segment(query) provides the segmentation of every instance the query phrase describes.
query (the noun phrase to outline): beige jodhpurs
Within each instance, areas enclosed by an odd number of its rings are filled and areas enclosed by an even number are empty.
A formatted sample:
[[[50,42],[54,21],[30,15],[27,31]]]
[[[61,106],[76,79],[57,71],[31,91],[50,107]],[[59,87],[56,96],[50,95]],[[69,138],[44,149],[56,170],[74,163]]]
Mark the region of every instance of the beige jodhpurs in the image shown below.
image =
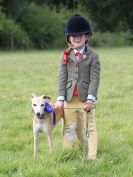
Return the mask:
[[[87,151],[87,155],[89,159],[96,159],[97,151],[97,135],[95,119],[95,109],[93,109],[89,112],[84,111],[83,108],[84,103],[80,101],[78,97],[73,97],[71,101],[72,102],[65,102],[64,105],[64,113],[65,117],[64,124],[64,141],[63,143],[65,148],[72,148],[72,147],[74,143],[75,135],[76,135],[79,140],[85,151]]]

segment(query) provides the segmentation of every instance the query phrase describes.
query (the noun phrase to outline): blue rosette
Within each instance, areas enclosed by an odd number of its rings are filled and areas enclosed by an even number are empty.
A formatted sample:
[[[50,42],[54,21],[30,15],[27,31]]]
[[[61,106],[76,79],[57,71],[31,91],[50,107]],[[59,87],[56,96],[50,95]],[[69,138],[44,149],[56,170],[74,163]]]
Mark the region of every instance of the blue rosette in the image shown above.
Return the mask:
[[[44,111],[48,113],[54,112],[53,111],[52,106],[47,102],[46,102],[44,107]]]

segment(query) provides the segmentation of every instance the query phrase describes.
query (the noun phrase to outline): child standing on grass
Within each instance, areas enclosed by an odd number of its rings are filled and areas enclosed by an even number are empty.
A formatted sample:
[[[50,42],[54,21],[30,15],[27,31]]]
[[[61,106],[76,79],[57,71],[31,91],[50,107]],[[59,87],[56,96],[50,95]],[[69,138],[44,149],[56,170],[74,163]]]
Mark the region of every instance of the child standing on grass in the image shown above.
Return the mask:
[[[95,119],[95,102],[97,98],[97,93],[99,85],[100,71],[100,65],[98,57],[90,48],[87,44],[92,34],[90,23],[87,20],[87,19],[77,14],[71,17],[70,17],[66,25],[65,30],[65,34],[66,38],[69,48],[63,52],[60,62],[58,70],[58,94],[57,101],[55,104],[55,108],[60,110],[64,108],[64,118],[65,116],[64,125],[64,141],[63,143],[66,148],[72,148],[74,142],[75,134],[85,149],[86,145],[85,140],[83,134],[83,122],[85,121],[86,130],[87,148],[87,155],[88,159],[96,159],[97,153],[97,135]]]

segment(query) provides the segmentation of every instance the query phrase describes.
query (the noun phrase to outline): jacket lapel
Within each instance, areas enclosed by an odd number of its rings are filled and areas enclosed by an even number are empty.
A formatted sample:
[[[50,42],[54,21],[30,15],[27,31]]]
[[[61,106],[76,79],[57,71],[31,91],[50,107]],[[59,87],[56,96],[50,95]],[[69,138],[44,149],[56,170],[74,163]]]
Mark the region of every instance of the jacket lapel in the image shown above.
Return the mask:
[[[90,57],[90,50],[88,46],[85,46],[85,48],[82,54],[82,56],[80,60],[79,59],[78,63],[82,62]]]
[[[69,57],[71,58],[69,59],[76,63],[77,62],[76,57],[73,49],[70,53]]]

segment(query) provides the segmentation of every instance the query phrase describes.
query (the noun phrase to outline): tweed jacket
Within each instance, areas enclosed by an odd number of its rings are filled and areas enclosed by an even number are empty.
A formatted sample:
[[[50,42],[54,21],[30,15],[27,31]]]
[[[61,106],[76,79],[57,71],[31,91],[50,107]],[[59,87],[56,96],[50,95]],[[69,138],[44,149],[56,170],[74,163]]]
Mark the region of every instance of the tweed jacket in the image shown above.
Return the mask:
[[[69,56],[69,59],[67,63],[63,63],[63,60],[61,56],[61,58],[58,69],[58,85],[57,96],[64,96],[66,101],[70,101],[72,99],[75,86],[77,86],[79,93],[79,95],[78,95],[81,101],[84,102],[87,100],[87,96],[89,95],[93,95],[96,99],[97,97],[97,93],[99,85],[100,75],[100,64],[98,55],[96,54],[86,45],[82,55],[79,61],[77,63],[75,56],[74,50],[72,49],[71,48],[68,58]]]

